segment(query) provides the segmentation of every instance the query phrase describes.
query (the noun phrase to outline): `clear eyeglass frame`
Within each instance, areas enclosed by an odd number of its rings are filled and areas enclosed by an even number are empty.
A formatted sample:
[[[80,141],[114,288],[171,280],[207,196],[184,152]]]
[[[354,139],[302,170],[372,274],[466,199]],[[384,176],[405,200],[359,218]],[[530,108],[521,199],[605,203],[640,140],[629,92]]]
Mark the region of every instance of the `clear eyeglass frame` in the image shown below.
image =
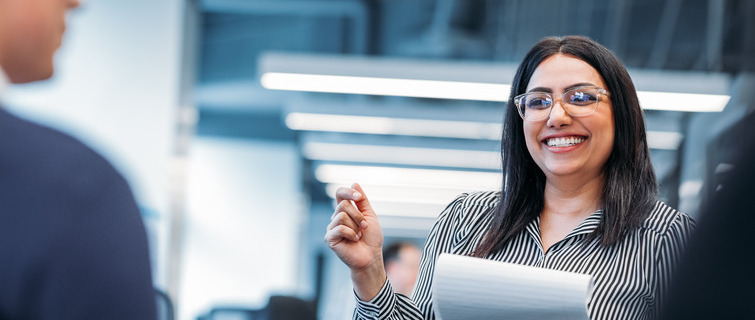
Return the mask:
[[[602,96],[611,96],[604,88],[593,86],[580,86],[568,90],[563,93],[559,99],[554,99],[553,93],[543,92],[530,92],[519,95],[514,98],[514,103],[521,118],[526,121],[535,122],[544,120],[548,118],[556,101],[560,100],[562,106],[569,115],[577,117],[587,116],[593,113],[597,108]]]

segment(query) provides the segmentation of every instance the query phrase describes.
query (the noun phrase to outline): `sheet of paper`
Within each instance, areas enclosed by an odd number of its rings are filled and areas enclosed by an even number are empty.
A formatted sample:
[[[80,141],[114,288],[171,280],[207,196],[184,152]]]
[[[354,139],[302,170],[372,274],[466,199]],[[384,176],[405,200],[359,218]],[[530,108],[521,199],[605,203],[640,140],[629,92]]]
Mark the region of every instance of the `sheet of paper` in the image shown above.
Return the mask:
[[[587,275],[493,261],[489,260],[448,254],[441,254],[437,260],[433,281],[433,301],[436,317],[443,320],[476,319],[570,319],[589,319],[586,307],[592,288],[592,277]]]

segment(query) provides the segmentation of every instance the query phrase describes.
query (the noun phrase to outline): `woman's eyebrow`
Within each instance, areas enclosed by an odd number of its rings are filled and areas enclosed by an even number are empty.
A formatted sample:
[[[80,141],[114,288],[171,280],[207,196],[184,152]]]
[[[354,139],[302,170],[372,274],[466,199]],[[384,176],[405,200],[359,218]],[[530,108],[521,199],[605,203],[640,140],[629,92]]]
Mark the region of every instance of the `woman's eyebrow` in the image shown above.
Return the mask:
[[[563,89],[564,92],[578,87],[588,86],[592,86],[597,87],[597,86],[591,83],[583,82],[581,83],[579,83],[573,84],[564,88]]]
[[[529,92],[543,92],[552,93],[552,90],[550,88],[542,87],[536,87],[526,91]]]
[[[563,92],[570,90],[574,88],[586,86],[597,86],[593,84],[586,82],[579,82],[581,83],[576,83],[563,88]],[[536,87],[526,91],[529,92],[544,92],[551,93],[554,91],[550,88],[544,87]]]

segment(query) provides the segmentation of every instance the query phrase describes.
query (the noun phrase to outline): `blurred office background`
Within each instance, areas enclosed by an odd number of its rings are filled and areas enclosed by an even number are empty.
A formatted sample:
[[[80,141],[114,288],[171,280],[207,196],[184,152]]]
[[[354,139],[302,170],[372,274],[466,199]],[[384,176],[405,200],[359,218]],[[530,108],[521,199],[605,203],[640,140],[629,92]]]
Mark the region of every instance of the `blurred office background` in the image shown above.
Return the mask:
[[[156,287],[167,293],[175,304],[177,319],[187,320],[239,309],[264,309],[280,296],[295,297],[316,309],[320,319],[343,319],[353,298],[347,271],[321,240],[332,211],[334,188],[360,181],[381,218],[387,243],[404,239],[421,245],[435,217],[456,194],[469,190],[500,188],[499,148],[500,124],[516,64],[533,44],[544,35],[587,34],[613,50],[629,68],[645,109],[651,152],[665,202],[693,215],[731,167],[731,159],[743,144],[755,143],[745,121],[755,106],[755,1],[739,0],[132,0],[89,0],[69,17],[68,32],[57,58],[57,75],[45,83],[12,87],[3,102],[18,114],[55,127],[78,137],[107,157],[129,180],[140,205],[150,238]]]

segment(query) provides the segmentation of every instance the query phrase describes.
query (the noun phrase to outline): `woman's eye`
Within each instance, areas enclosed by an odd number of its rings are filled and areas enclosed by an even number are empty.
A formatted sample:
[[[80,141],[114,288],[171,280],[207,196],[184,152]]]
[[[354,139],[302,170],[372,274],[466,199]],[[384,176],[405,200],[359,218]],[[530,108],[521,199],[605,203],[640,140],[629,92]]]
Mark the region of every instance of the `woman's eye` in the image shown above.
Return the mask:
[[[534,98],[527,99],[527,104],[526,104],[528,108],[539,109],[544,109],[549,107],[550,106],[550,102],[547,98],[537,97],[532,97]]]
[[[575,105],[585,105],[593,103],[597,100],[597,95],[587,92],[577,91],[569,94],[567,98],[569,103]]]

